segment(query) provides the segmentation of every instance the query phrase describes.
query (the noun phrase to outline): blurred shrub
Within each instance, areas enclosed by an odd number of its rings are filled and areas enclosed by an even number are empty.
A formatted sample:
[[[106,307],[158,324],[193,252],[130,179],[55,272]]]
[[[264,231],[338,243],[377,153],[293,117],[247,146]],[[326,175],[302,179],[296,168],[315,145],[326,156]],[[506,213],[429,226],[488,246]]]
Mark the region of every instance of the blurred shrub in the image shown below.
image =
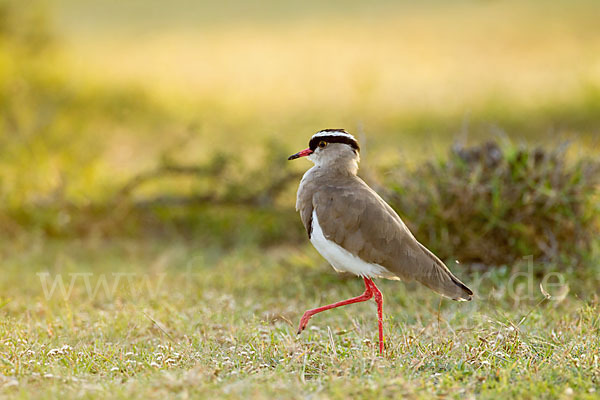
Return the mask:
[[[96,85],[77,76],[77,71],[67,68],[61,56],[60,42],[54,34],[44,1],[0,0],[0,210],[8,209],[25,218],[23,210],[58,207],[63,203],[75,203],[84,204],[98,201],[114,182],[114,172],[107,168],[106,153],[117,146],[112,144],[126,134],[148,138],[147,142],[173,131],[182,131],[189,123],[173,117],[170,111],[149,96],[144,90],[126,85]],[[0,216],[0,225],[12,225],[7,218]]]
[[[11,42],[14,47],[19,47],[30,56],[34,56],[51,45],[54,39],[48,17],[48,13],[42,2],[33,0],[26,2],[15,0],[2,0],[0,3],[0,40],[4,46]]]
[[[112,144],[130,141],[144,147],[133,156],[155,149],[151,143],[170,134],[174,139],[155,146],[157,156],[182,136],[187,137],[193,122],[139,88],[125,85],[95,85],[78,77],[63,62],[59,40],[55,36],[43,1],[0,0],[0,232],[6,237],[22,232],[36,232],[48,237],[175,235],[227,245],[246,241],[264,245],[304,237],[292,208],[275,206],[275,202],[297,176],[289,171],[286,159],[288,152],[275,145],[264,146],[266,153],[262,164],[250,167],[236,153],[221,154],[196,165],[180,165],[169,156],[159,160],[156,168],[137,175],[135,171],[121,173],[119,164],[107,166],[108,153],[118,147]]]
[[[166,236],[199,241],[207,245],[231,246],[243,243],[264,246],[280,243],[301,242],[306,236],[294,207],[295,190],[302,174],[291,169],[292,164],[287,161],[288,152],[276,143],[267,143],[264,147],[265,153],[260,162],[250,166],[235,153],[214,153],[212,157],[201,163],[189,165],[179,163],[172,159],[163,157],[158,166],[133,176],[126,183],[113,185],[111,194],[88,204],[79,204],[60,197],[42,203],[28,204],[11,208],[6,218],[0,218],[0,230],[23,231],[35,231],[47,237],[60,237],[115,236],[119,237]]]
[[[403,215],[416,236],[444,259],[456,259],[462,262],[481,262],[488,265],[499,265],[513,262],[526,256],[533,256],[536,261],[547,260],[574,262],[587,252],[598,234],[598,187],[600,180],[598,164],[584,160],[568,162],[565,146],[552,150],[522,148],[509,144],[501,146],[493,141],[478,146],[468,147],[457,145],[452,149],[447,160],[427,163],[415,170],[407,171],[401,168],[388,176],[386,196],[391,205]]]
[[[136,221],[148,232],[168,232],[213,244],[229,246],[242,243],[251,243],[257,245],[270,245],[281,243],[296,242],[306,237],[293,206],[295,189],[299,182],[301,174],[293,170],[287,159],[288,151],[277,142],[268,142],[263,147],[265,154],[260,161],[251,166],[235,153],[216,153],[202,164],[183,165],[165,158],[158,167],[134,177],[117,193],[112,210],[119,210],[124,221]],[[187,181],[192,184],[167,187],[165,180],[171,183]]]

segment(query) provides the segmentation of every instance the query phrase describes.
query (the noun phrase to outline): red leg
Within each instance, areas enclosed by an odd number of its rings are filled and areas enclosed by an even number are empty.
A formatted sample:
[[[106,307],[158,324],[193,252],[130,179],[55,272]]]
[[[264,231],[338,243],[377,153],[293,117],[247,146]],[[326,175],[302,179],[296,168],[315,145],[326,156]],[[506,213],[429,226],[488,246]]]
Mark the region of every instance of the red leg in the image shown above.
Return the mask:
[[[372,292],[374,296],[374,300],[376,301],[377,305],[378,318],[379,338],[379,342],[380,354],[383,355],[384,348],[383,325],[383,298],[382,294],[376,286],[373,281],[369,279],[367,284],[369,285]]]
[[[360,296],[321,307],[306,311],[302,317],[299,325],[298,334],[300,334],[306,327],[311,317],[316,314],[324,311],[343,306],[360,302],[366,301],[372,298],[374,294],[373,289],[374,288],[381,298],[381,294],[370,279],[366,278],[363,278],[365,283],[365,292]],[[380,331],[380,335],[383,333]]]

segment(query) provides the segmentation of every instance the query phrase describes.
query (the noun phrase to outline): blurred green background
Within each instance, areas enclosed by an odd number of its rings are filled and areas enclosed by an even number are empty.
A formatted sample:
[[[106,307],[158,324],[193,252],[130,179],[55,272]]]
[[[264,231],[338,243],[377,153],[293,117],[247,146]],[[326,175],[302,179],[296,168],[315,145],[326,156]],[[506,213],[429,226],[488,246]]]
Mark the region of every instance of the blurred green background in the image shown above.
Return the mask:
[[[34,231],[51,236],[104,236],[152,234],[167,229],[208,241],[276,243],[304,238],[293,212],[295,183],[308,163],[286,163],[285,156],[304,147],[311,134],[322,128],[343,127],[356,134],[362,145],[363,175],[372,185],[404,187],[423,163],[444,159],[453,142],[465,147],[495,140],[510,155],[516,147],[553,149],[568,142],[565,159],[597,158],[600,123],[600,36],[596,1],[495,1],[357,2],[196,2],[179,0],[168,4],[160,1],[37,1],[26,3],[3,0],[0,7],[0,73],[1,107],[0,208],[5,210],[0,229],[11,234]],[[395,168],[409,172],[391,184],[387,177]],[[405,204],[415,203],[410,196],[411,190],[402,198]],[[443,254],[453,257],[456,245]],[[532,251],[526,247],[516,255]]]

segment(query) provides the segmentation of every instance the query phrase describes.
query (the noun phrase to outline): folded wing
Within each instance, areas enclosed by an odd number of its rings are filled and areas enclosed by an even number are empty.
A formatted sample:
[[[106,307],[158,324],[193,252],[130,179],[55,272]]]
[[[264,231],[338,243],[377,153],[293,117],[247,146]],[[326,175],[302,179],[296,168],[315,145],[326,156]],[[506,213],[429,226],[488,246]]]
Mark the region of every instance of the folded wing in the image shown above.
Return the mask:
[[[340,185],[330,184],[321,186],[312,193],[312,206],[316,211],[320,225],[326,238],[336,243],[365,261],[383,266],[402,280],[409,281],[415,280],[443,295],[455,300],[471,300],[473,293],[457,278],[450,271],[442,261],[420,243],[415,238],[394,210],[358,177],[352,177],[356,180],[350,185],[346,182]],[[306,220],[305,224],[310,235],[310,221]]]

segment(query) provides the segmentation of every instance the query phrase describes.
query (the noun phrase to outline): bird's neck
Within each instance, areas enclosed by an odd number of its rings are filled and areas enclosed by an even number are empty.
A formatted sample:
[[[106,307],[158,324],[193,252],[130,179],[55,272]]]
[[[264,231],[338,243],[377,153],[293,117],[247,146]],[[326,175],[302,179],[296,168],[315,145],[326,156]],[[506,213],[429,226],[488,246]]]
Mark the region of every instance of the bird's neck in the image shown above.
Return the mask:
[[[322,173],[339,175],[346,176],[356,176],[358,171],[358,159],[336,159],[331,162],[325,163],[315,163],[315,166],[311,169],[315,169],[315,173]]]

